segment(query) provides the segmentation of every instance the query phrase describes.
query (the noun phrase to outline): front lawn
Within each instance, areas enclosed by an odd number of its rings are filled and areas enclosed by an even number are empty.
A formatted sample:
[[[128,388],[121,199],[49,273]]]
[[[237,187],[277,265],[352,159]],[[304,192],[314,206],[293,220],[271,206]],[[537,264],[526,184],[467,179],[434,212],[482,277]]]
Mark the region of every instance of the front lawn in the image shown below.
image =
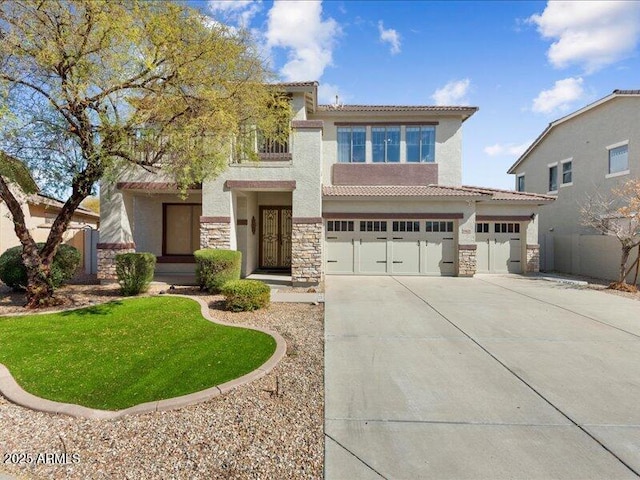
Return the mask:
[[[0,318],[0,362],[7,366],[18,383],[28,392],[47,399],[107,410],[118,410],[141,403],[170,398],[202,390],[242,376],[263,364],[275,352],[276,342],[272,337],[259,331],[213,324],[202,317],[199,304],[191,299],[175,297],[147,297],[111,302],[103,305],[62,313]]]

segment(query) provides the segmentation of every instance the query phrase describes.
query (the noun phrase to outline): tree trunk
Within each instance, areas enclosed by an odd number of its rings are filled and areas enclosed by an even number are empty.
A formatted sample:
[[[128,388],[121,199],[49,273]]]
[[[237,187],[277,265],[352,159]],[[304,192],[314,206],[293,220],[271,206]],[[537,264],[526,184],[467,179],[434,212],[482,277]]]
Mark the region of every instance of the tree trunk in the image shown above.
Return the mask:
[[[620,263],[619,284],[626,284],[626,266],[632,247],[623,244],[622,248],[621,265]]]

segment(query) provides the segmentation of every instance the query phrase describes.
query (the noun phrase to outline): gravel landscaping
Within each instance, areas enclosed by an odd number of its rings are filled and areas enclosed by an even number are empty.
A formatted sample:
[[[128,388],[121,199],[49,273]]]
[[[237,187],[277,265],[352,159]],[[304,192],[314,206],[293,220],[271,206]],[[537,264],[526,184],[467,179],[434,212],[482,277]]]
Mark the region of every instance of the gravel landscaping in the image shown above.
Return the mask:
[[[280,333],[287,340],[287,355],[274,370],[262,378],[209,401],[177,410],[132,416],[110,421],[87,420],[36,412],[11,404],[0,396],[0,455],[15,454],[13,461],[21,459],[20,454],[29,454],[38,465],[14,464],[4,461],[0,466],[0,472],[23,478],[80,479],[168,479],[323,478],[323,434],[324,387],[323,378],[323,305],[291,304],[272,304],[268,309],[247,313],[230,313],[222,310],[222,296],[201,295],[209,303],[213,317],[226,322],[265,326]],[[92,285],[74,285],[63,288],[68,305],[79,306],[111,299],[118,296],[115,288]],[[20,312],[21,298],[0,286],[0,314]],[[196,289],[179,288],[176,293],[199,294]],[[66,464],[59,464],[65,450],[68,455]]]

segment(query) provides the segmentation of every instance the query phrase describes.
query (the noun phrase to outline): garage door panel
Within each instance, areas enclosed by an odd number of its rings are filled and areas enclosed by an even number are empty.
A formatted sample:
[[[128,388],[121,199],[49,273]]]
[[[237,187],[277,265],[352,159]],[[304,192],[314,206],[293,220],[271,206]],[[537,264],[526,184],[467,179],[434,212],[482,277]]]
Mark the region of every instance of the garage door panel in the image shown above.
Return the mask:
[[[397,274],[416,274],[420,273],[420,242],[417,238],[397,237],[392,237],[393,242],[391,246],[392,254],[392,273]]]
[[[426,244],[425,252],[426,258],[426,274],[443,274],[447,275],[455,273],[455,248],[454,241],[452,237],[439,238],[434,235],[429,235]]]
[[[327,247],[326,257],[327,259],[327,264],[326,269],[327,273],[345,274],[354,272],[354,251],[353,240],[350,238],[345,238],[339,239],[338,237],[328,238],[326,243]]]
[[[361,239],[359,245],[360,251],[359,260],[359,273],[376,274],[383,274],[387,273],[387,241],[386,237],[380,237],[376,238],[365,238]]]
[[[478,273],[522,273],[522,244],[519,224],[507,222],[499,222],[495,223],[478,223],[476,230],[476,243],[477,247],[476,254],[477,269]]]

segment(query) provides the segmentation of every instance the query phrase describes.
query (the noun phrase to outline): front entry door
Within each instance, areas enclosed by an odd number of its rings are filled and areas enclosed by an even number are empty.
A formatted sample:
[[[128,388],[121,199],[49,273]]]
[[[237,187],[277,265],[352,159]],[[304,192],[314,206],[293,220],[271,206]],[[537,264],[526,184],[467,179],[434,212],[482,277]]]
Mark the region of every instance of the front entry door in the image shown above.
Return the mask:
[[[292,211],[290,206],[265,206],[260,208],[260,216],[261,220],[260,229],[260,268],[267,269],[283,269],[291,267],[291,243],[292,221]]]

